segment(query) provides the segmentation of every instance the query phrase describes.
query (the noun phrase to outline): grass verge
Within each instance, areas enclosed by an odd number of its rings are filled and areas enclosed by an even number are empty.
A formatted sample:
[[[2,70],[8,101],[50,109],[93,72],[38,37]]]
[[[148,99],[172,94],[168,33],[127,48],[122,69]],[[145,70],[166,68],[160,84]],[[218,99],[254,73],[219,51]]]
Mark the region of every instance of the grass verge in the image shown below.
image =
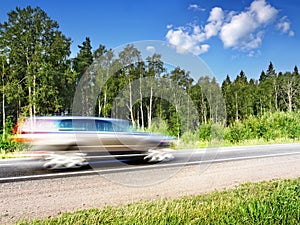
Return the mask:
[[[263,139],[260,139],[246,140],[234,143],[225,140],[217,142],[219,143],[214,143],[212,144],[207,141],[197,141],[183,142],[179,142],[174,145],[174,149],[187,149],[202,148],[206,148],[210,146],[219,147],[224,147],[243,146],[251,146],[258,145],[277,144],[285,144],[300,143],[300,140],[298,139],[278,138],[276,139],[267,141]]]
[[[0,149],[0,160],[3,159],[18,158],[23,158],[25,154],[26,154],[28,150],[24,150],[24,149],[21,150],[17,149],[12,152],[8,152],[2,149]]]
[[[77,211],[73,213],[64,213],[58,217],[42,220],[26,221],[22,221],[17,224],[93,224],[244,224],[300,224],[300,177],[296,179],[284,180],[275,180],[267,182],[253,183],[247,183],[236,188],[222,191],[217,191],[207,194],[196,196],[191,196],[173,200],[162,200],[150,202],[143,202],[116,207],[108,206],[102,209],[94,209]]]

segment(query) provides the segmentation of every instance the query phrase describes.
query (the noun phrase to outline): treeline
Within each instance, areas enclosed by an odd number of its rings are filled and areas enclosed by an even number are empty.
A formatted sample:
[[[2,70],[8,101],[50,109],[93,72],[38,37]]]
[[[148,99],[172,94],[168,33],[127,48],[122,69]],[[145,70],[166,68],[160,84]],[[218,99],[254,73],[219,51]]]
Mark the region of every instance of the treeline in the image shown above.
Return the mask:
[[[128,45],[118,54],[101,44],[95,51],[91,46],[91,40],[87,37],[79,47],[79,51],[75,58],[70,58],[70,52],[71,38],[66,37],[59,29],[57,22],[51,20],[43,10],[39,8],[27,7],[23,9],[18,8],[8,13],[8,20],[0,25],[1,100],[2,126],[3,135],[20,116],[51,115],[70,115],[74,114],[110,117],[114,115],[121,115],[132,121],[139,128],[165,127],[169,134],[178,136],[187,130],[196,130],[202,126],[217,122],[232,126],[238,121],[244,121],[251,117],[261,117],[267,113],[278,112],[299,112],[300,96],[299,90],[300,76],[296,65],[293,72],[276,72],[271,61],[266,72],[262,71],[259,80],[248,79],[243,71],[232,81],[228,75],[220,86],[216,80],[203,74],[199,74],[201,78],[196,81],[191,78],[190,72],[178,67],[170,69],[162,62],[160,54],[155,54],[142,61],[141,53],[132,45]],[[153,118],[160,118],[159,121]]]
[[[300,77],[297,66],[295,66],[293,72],[276,72],[271,61],[267,70],[261,72],[259,80],[252,79],[248,80],[243,70],[232,82],[228,74],[222,85],[222,90],[226,103],[228,124],[232,123],[232,122],[245,119],[251,115],[262,116],[266,113],[282,111],[285,112],[299,112],[300,106]]]

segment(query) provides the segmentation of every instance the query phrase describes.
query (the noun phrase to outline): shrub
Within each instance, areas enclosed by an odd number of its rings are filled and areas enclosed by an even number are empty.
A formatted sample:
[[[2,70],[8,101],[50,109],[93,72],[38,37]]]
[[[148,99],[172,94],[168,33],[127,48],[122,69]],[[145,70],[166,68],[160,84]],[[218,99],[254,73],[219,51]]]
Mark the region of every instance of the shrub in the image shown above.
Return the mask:
[[[211,140],[211,136],[212,124],[210,123],[206,124],[204,124],[199,127],[199,140],[204,141],[209,141]]]
[[[266,113],[261,117],[250,116],[246,119],[242,121],[236,121],[226,128],[225,133],[225,140],[226,140],[232,143],[236,143],[241,141],[258,139],[262,138],[267,141],[271,140],[282,139],[299,139],[300,135],[300,113],[274,112],[276,113]]]

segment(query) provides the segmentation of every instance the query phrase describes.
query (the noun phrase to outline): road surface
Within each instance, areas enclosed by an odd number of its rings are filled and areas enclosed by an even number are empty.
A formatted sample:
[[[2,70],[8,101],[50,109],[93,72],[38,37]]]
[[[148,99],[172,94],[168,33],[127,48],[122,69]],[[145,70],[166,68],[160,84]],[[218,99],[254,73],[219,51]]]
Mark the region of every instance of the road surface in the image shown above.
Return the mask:
[[[152,200],[164,198],[171,198],[199,194],[206,192],[228,188],[250,181],[254,182],[279,178],[292,178],[300,176],[300,144],[286,144],[282,145],[273,145],[225,148],[220,148],[215,151],[191,150],[178,151],[174,154],[177,159],[170,162],[147,165],[142,164],[134,165],[108,163],[104,165],[100,163],[92,169],[65,171],[50,171],[39,169],[39,163],[31,160],[1,160],[0,165],[1,182],[0,187],[0,224],[7,223],[12,223],[22,218],[40,218],[58,215],[61,212],[94,207],[100,208],[106,205],[117,205],[146,200]]]

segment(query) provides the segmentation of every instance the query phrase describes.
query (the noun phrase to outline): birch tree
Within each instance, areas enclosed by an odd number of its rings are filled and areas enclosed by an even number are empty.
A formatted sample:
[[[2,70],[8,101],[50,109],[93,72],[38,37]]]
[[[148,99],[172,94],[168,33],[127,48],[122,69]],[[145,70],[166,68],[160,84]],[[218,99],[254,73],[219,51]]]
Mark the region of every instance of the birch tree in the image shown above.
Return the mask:
[[[64,76],[67,69],[67,58],[70,53],[70,46],[71,40],[63,35],[59,30],[59,26],[57,22],[50,19],[46,13],[40,7],[32,8],[29,6],[23,9],[19,8],[8,13],[8,20],[0,25],[0,50],[7,47],[10,71],[13,83],[17,85],[18,90],[22,89],[22,92],[15,92],[14,99],[18,101],[16,107],[26,115],[34,116],[37,114],[43,114],[59,112],[63,108],[60,93],[64,90],[60,90],[62,81],[66,79]]]

